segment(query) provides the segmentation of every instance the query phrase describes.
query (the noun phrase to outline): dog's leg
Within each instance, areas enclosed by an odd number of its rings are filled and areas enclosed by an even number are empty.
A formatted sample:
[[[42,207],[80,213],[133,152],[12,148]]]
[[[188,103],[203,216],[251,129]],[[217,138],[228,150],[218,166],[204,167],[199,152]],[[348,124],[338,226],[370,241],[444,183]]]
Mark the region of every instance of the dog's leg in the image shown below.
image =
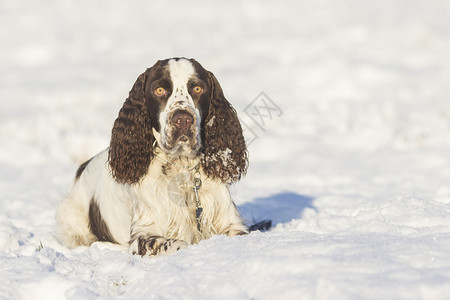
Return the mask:
[[[218,229],[219,234],[224,234],[228,236],[244,235],[249,233],[249,229],[244,223],[239,213],[235,204],[230,199],[231,203],[225,210],[224,208],[219,219],[215,220],[216,226],[219,230]]]
[[[151,209],[142,202],[136,201],[133,208],[133,213],[130,231],[129,250],[129,254],[138,254],[142,256],[170,255],[175,253],[179,250],[186,248],[189,244],[182,240],[168,238],[164,237],[165,230],[155,225],[156,224],[160,224],[160,222],[156,222],[157,216],[151,214]]]

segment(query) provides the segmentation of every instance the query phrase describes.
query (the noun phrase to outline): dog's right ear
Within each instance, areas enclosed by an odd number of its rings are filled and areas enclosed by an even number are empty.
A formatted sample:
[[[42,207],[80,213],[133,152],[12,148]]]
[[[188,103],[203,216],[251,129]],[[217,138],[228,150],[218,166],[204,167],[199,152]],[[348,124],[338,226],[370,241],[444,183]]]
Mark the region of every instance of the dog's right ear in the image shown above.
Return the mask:
[[[150,115],[147,108],[145,96],[145,87],[150,68],[139,76],[134,85],[121,109],[117,118],[114,123],[109,150],[108,160],[112,171],[112,175],[117,182],[131,184],[138,182],[146,173],[153,157],[153,147],[154,137],[152,133],[152,129]]]

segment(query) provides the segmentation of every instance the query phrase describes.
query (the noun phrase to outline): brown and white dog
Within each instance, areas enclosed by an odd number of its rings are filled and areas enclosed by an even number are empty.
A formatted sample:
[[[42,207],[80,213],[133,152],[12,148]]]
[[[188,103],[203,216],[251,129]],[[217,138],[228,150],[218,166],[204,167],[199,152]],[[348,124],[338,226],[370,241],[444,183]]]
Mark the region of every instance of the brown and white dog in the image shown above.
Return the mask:
[[[108,149],[100,153],[79,167],[72,188],[59,205],[56,216],[57,224],[62,241],[69,247],[91,244],[96,241],[104,241],[127,246],[131,254],[148,255],[170,254],[215,234],[238,235],[248,232],[230,196],[229,184],[238,181],[246,172],[248,165],[248,156],[242,130],[236,112],[225,98],[216,77],[193,59],[175,58],[160,61],[139,76],[114,123],[110,145]]]

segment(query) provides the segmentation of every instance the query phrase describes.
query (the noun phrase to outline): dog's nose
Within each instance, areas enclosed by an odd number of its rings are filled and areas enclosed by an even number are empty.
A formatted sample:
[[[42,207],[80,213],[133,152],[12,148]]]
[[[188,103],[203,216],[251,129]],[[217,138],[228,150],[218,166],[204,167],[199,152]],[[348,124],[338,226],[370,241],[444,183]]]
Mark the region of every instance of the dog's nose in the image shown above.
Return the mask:
[[[186,111],[184,110],[179,110],[174,113],[172,117],[172,122],[176,127],[180,129],[185,130],[189,128],[193,122],[194,119],[192,115]]]

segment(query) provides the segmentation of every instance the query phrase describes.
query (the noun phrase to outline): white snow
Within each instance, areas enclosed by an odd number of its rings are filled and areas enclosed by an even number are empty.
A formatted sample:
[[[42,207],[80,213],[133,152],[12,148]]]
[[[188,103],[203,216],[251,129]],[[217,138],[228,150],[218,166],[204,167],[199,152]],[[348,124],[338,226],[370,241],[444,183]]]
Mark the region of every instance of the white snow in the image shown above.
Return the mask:
[[[25,0],[0,2],[0,53],[0,299],[350,299],[449,299],[450,291],[450,2],[443,0],[430,1],[406,0],[236,1],[98,1]],[[275,227],[268,232],[235,237],[216,236],[169,257],[145,258],[129,255],[112,246],[97,244],[87,248],[67,249],[56,240],[54,215],[57,204],[69,187],[78,165],[108,146],[112,123],[138,75],[157,60],[174,56],[193,57],[215,74],[245,125],[250,147],[250,168],[246,178],[232,188],[234,197],[242,214],[249,222],[272,219]],[[263,92],[282,112],[271,111],[257,98]],[[254,104],[264,116],[264,127],[255,123],[260,117],[247,115]]]

